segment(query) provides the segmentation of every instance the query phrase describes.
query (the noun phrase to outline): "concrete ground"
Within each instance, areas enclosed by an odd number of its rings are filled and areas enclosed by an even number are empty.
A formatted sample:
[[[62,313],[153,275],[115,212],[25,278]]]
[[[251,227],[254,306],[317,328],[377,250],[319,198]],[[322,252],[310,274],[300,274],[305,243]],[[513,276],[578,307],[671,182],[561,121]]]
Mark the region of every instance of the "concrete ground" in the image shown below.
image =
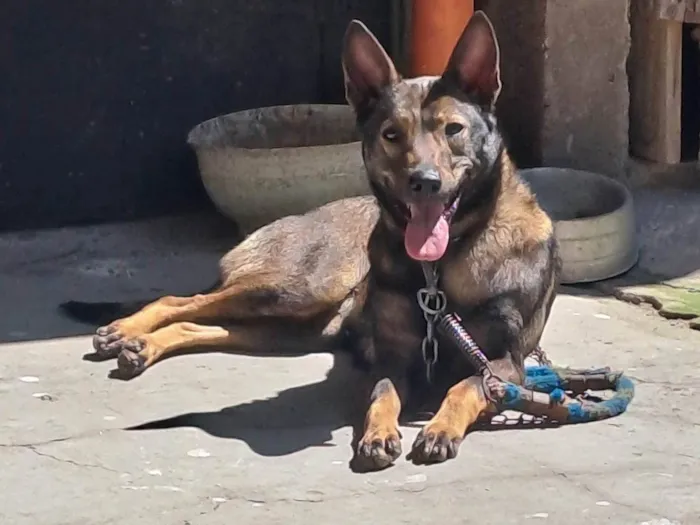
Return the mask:
[[[700,191],[647,189],[635,192],[635,209],[641,249],[638,264],[629,272],[617,278],[597,283],[593,286],[614,294],[619,298],[633,302],[645,302],[655,307],[660,315],[668,318],[685,319],[690,328],[700,330],[700,215],[697,210],[700,205]]]
[[[610,421],[557,429],[478,432],[468,435],[456,460],[430,467],[416,467],[402,457],[394,468],[375,474],[354,474],[348,469],[351,433],[344,417],[353,377],[343,360],[324,355],[295,358],[261,358],[215,354],[182,356],[162,362],[132,382],[108,380],[111,363],[96,364],[80,359],[90,349],[89,328],[59,316],[55,306],[65,299],[120,299],[168,292],[191,293],[213,282],[218,254],[235,238],[228,226],[214,217],[199,216],[135,224],[0,236],[0,404],[4,423],[0,430],[0,523],[11,525],[125,524],[211,525],[241,523],[338,524],[365,522],[431,524],[550,522],[556,524],[700,524],[700,405],[699,332],[662,319],[650,310],[572,289],[561,290],[543,341],[554,363],[582,367],[607,365],[624,370],[637,381],[637,395],[627,413]],[[403,450],[408,451],[418,427],[403,427]],[[128,428],[155,422],[147,431]]]

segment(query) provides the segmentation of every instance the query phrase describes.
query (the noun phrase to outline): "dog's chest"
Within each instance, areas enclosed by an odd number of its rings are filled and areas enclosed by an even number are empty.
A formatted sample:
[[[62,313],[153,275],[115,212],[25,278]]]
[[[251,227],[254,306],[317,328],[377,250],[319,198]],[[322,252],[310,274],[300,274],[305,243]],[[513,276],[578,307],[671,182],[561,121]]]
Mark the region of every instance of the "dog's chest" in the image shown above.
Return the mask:
[[[438,267],[438,286],[446,295],[448,299],[448,305],[458,310],[469,310],[488,298],[491,292],[489,284],[493,276],[493,269],[481,261],[475,261],[464,259],[460,261],[451,261]]]
[[[392,366],[408,368],[414,372],[410,375],[425,376],[427,363],[431,360],[436,349],[437,364],[434,372],[440,375],[454,375],[463,377],[471,372],[471,367],[454,343],[439,332],[437,325],[437,320],[433,318],[432,334],[437,343],[435,347],[428,337],[430,315],[421,308],[418,297],[419,285],[406,290],[377,286],[368,297],[369,304],[367,310],[372,342],[368,357],[374,362],[389,362]],[[473,305],[463,303],[456,297],[446,294],[447,300],[446,312],[454,312],[461,316],[466,316]]]
[[[406,370],[416,383],[425,383],[427,361],[431,359],[430,351],[432,343],[423,343],[428,327],[425,313],[419,305],[418,291],[427,284],[421,266],[389,249],[384,243],[375,243],[370,251],[371,267],[366,300],[363,311],[364,325],[368,337],[361,352],[370,366],[377,365]],[[482,265],[469,262],[469,257],[462,257],[442,261],[437,265],[439,289],[444,292],[447,299],[446,311],[465,317],[488,295],[488,286],[484,286]],[[438,343],[435,374],[442,377],[464,377],[471,374],[472,370],[467,360],[452,341],[447,340],[439,334],[436,325],[433,330]],[[423,352],[424,345],[427,351]]]

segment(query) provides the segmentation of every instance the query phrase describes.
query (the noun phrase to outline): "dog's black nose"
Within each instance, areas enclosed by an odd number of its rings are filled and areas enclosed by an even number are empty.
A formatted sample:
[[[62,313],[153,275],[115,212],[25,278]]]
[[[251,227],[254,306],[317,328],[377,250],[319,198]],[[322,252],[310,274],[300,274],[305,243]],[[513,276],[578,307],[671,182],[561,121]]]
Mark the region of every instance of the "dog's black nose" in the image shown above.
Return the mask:
[[[411,191],[418,196],[430,196],[438,193],[441,187],[441,181],[439,173],[436,169],[429,167],[422,168],[419,166],[416,170],[411,173],[409,180]]]

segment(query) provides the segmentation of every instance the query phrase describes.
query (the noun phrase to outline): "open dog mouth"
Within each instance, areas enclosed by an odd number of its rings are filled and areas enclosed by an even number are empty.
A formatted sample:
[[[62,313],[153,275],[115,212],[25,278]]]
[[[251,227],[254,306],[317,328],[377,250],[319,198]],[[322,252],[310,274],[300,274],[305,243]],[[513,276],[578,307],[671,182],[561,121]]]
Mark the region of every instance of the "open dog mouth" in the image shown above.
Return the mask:
[[[459,204],[460,192],[456,194],[446,202],[436,201],[414,202],[406,206],[407,223],[404,234],[404,244],[407,254],[413,259],[419,261],[436,261],[443,257],[447,249],[450,236],[450,224]]]

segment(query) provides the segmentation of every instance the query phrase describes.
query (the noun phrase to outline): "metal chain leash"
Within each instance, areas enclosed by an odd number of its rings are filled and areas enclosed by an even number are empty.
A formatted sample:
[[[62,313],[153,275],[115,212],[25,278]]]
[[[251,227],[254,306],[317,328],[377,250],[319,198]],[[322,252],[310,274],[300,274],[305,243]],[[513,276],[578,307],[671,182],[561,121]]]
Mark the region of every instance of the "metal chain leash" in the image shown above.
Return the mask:
[[[426,366],[426,378],[428,383],[432,383],[434,378],[434,367],[438,359],[438,342],[435,328],[447,305],[446,296],[437,286],[438,277],[436,268],[423,265],[423,269],[426,282],[426,287],[420,289],[417,293],[417,300],[426,322],[426,333],[421,344],[422,355]]]
[[[438,343],[436,331],[437,325],[443,330],[455,332],[452,336],[460,344],[461,349],[478,368],[483,380],[484,391],[489,400],[494,401],[489,383],[492,378],[500,380],[492,371],[487,358],[462,326],[461,319],[454,314],[445,314],[447,302],[445,293],[438,288],[439,276],[435,265],[424,263],[422,267],[425,279],[426,285],[417,292],[417,300],[426,322],[426,332],[421,345],[422,354],[426,367],[426,377],[429,383],[433,382],[435,365],[438,359]],[[530,354],[540,365],[549,366],[553,365],[539,345]]]

